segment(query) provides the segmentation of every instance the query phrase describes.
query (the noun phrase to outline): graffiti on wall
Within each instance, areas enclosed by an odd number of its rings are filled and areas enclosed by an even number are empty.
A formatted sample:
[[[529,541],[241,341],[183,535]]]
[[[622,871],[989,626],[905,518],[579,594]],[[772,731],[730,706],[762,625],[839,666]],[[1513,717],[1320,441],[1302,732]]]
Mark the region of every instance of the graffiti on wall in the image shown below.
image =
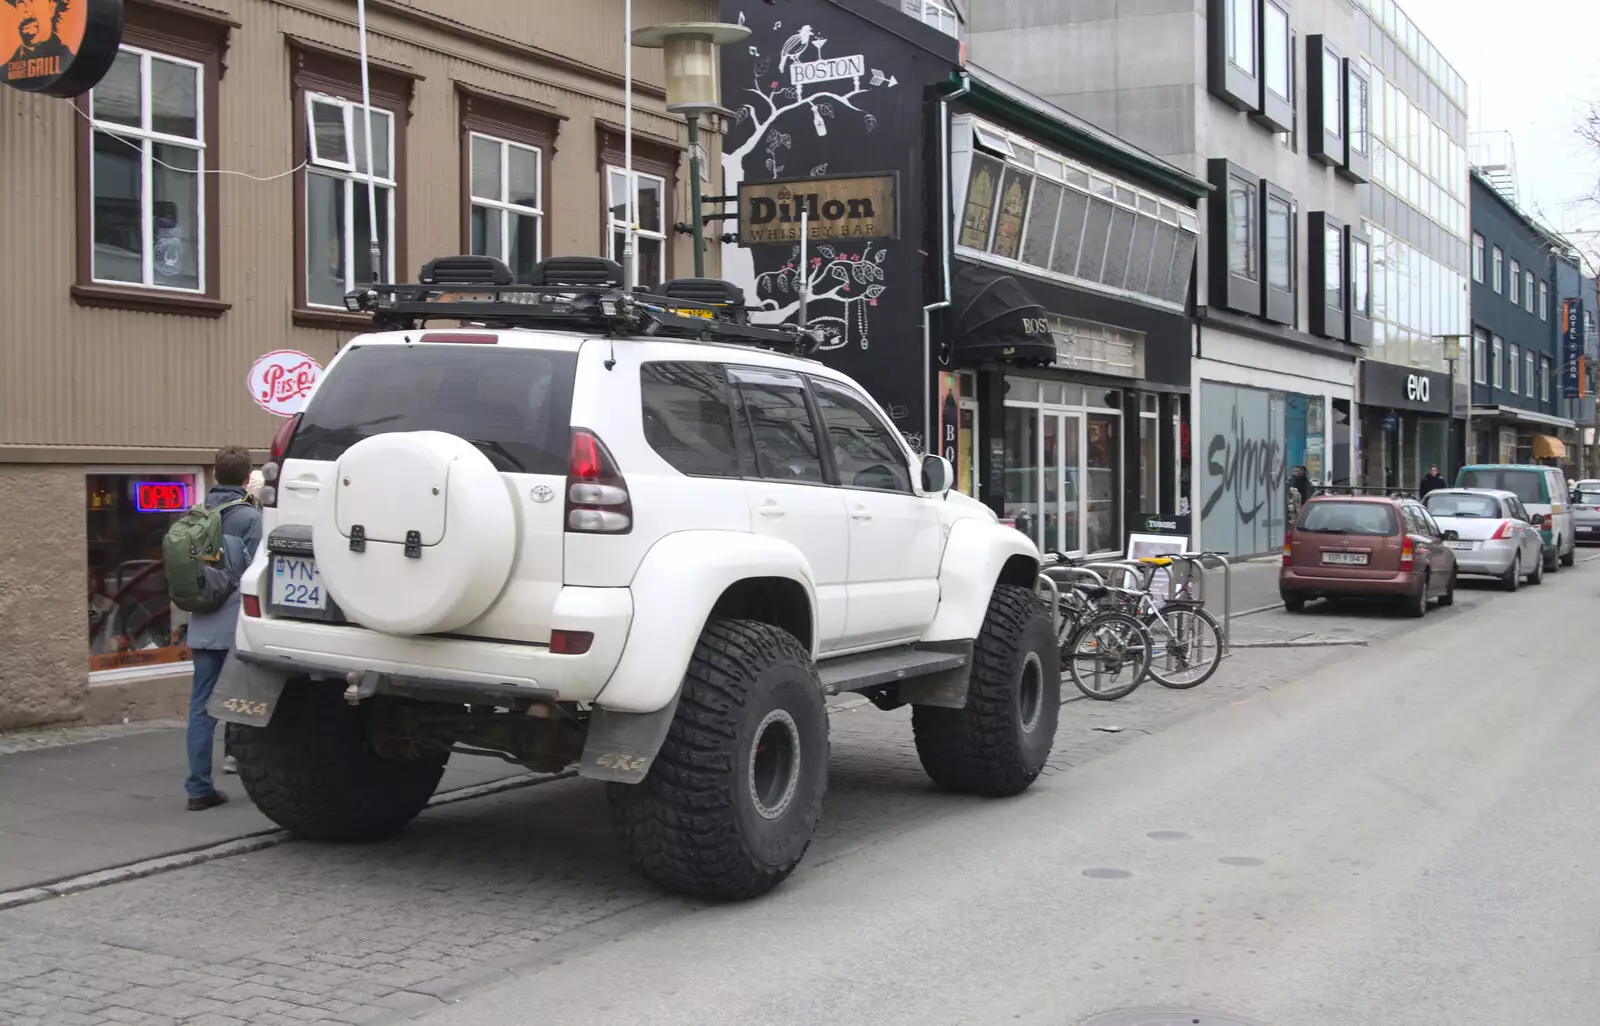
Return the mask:
[[[1287,466],[1284,447],[1285,407],[1284,397],[1254,389],[1203,382],[1201,390],[1201,424],[1204,441],[1200,487],[1202,537],[1206,547],[1243,555],[1269,551],[1281,542]]]

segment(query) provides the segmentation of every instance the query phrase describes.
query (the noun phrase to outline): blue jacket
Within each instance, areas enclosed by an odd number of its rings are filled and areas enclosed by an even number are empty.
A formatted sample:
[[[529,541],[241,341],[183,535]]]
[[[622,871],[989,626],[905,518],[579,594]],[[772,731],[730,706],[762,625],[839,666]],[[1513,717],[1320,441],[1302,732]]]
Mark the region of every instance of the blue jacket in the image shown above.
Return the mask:
[[[250,504],[232,507],[221,515],[224,540],[223,569],[233,578],[238,579],[253,561],[261,539],[262,517],[261,511]],[[241,593],[236,589],[217,611],[191,614],[187,638],[190,649],[232,649],[241,605]],[[209,509],[247,496],[243,487],[220,485],[211,489],[204,502]]]

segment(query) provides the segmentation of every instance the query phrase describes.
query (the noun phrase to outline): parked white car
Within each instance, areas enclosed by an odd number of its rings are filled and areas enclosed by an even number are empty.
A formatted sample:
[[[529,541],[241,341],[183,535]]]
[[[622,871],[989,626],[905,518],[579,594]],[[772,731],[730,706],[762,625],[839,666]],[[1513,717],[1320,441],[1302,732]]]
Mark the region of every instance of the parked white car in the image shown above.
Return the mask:
[[[246,791],[269,818],[307,838],[374,839],[398,832],[429,800],[451,751],[492,752],[542,772],[577,764],[580,776],[604,780],[622,840],[645,877],[688,895],[741,899],[766,892],[796,868],[820,817],[830,755],[825,696],[858,691],[884,709],[911,704],[915,746],[930,777],[950,790],[1012,796],[1031,785],[1050,755],[1059,707],[1060,665],[1050,616],[1035,594],[1040,554],[1031,541],[958,492],[948,462],[912,452],[881,410],[852,379],[801,355],[816,344],[808,332],[743,324],[742,293],[725,283],[694,278],[665,284],[657,296],[623,292],[618,265],[589,257],[548,260],[519,286],[496,259],[435,260],[419,283],[353,292],[348,305],[373,313],[376,331],[351,340],[329,365],[302,415],[275,439],[263,494],[265,545],[242,581],[244,616],[210,709],[224,721]],[[429,329],[439,319],[473,326]]]
[[[1466,488],[1444,488],[1430,491],[1423,503],[1442,529],[1456,535],[1445,543],[1454,550],[1459,574],[1497,577],[1507,590],[1515,591],[1524,579],[1531,584],[1541,584],[1545,568],[1543,536],[1516,494],[1506,490]]]

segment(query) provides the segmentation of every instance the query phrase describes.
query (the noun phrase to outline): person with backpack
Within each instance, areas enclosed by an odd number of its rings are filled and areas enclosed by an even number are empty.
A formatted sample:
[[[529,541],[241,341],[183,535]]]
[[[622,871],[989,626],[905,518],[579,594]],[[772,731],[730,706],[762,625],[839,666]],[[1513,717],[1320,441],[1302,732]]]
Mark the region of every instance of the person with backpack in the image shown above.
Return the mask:
[[[214,787],[212,773],[216,720],[205,710],[233,642],[241,606],[238,582],[254,558],[261,539],[262,513],[245,490],[252,471],[251,457],[244,447],[227,446],[216,453],[213,472],[215,482],[202,505],[192,509],[169,529],[162,548],[172,604],[191,613],[187,637],[194,668],[187,732],[188,777],[185,783],[188,811],[202,811],[226,803],[228,796]]]

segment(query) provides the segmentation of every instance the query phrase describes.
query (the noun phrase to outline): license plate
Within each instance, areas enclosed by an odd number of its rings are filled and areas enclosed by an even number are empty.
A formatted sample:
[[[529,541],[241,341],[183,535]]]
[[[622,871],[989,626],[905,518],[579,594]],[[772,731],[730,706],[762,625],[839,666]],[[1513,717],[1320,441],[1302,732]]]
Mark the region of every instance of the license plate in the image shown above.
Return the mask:
[[[1324,565],[1348,565],[1363,566],[1368,564],[1368,554],[1362,553],[1324,552],[1321,557]]]
[[[1449,541],[1446,543],[1451,549],[1458,550],[1469,550],[1474,549],[1475,543],[1470,541]]]
[[[314,560],[305,558],[276,555],[273,559],[273,573],[270,601],[272,605],[291,610],[324,611],[327,605],[327,596]]]
[[[1579,526],[1576,528],[1579,533],[1586,533],[1584,534],[1592,533],[1594,529],[1592,526]]]
[[[707,319],[714,319],[714,315],[712,311],[706,309],[692,308],[676,308],[671,311],[674,315]]]

